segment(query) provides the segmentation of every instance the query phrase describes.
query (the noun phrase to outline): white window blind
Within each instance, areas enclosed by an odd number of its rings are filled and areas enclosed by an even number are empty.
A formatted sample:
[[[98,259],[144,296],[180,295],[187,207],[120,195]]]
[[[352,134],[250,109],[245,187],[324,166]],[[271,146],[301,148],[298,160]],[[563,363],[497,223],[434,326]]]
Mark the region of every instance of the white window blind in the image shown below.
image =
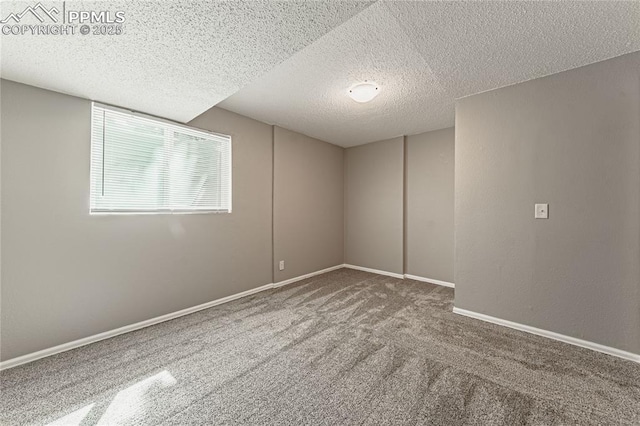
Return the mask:
[[[91,170],[90,212],[94,213],[197,212],[231,212],[231,136],[214,134],[161,120],[93,103],[92,108]]]

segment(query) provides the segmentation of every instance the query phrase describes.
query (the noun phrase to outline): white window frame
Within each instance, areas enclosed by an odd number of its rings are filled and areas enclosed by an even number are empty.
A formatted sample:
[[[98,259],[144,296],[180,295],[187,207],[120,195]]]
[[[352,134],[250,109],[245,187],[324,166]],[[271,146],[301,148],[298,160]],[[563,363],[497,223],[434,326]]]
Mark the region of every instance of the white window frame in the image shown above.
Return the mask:
[[[91,143],[89,155],[90,169],[89,210],[90,215],[95,215],[99,216],[108,215],[142,215],[203,214],[215,214],[232,213],[233,195],[233,141],[231,135],[227,135],[189,126],[166,119],[134,111],[96,102],[91,102],[91,121],[90,125],[91,133]],[[95,107],[116,112],[154,123],[159,123],[177,128],[183,128],[193,132],[213,135],[217,137],[228,138],[229,142],[229,174],[228,179],[229,205],[228,209],[197,208],[189,209],[173,209],[169,208],[157,209],[131,209],[119,208],[113,209],[93,208],[93,202],[95,181],[93,158],[93,150],[94,144],[98,143],[102,144],[104,140],[96,140],[93,129],[94,117],[96,111]]]

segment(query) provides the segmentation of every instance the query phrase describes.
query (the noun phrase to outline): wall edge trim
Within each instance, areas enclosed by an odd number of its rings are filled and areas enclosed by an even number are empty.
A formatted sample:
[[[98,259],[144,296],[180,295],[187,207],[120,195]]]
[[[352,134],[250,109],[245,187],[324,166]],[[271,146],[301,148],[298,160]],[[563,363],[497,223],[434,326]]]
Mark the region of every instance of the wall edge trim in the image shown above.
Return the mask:
[[[455,288],[455,284],[451,282],[443,281],[424,277],[408,274],[404,274],[404,278],[433,284],[451,288]]]
[[[335,266],[300,276],[276,283],[271,283],[198,305],[132,324],[79,339],[52,347],[27,354],[0,362],[0,371],[11,368],[74,349],[124,334],[197,312],[212,307],[268,290],[281,287],[298,281],[335,270],[343,268],[343,263]]]
[[[456,307],[453,307],[453,313],[491,323],[544,337],[591,350],[635,362],[640,364],[640,354],[635,354],[630,352],[577,338],[546,330],[498,318]]]
[[[260,292],[274,288],[274,284],[270,283],[265,285],[198,305],[128,325],[65,343],[49,348],[27,354],[0,362],[0,370],[4,370],[35,361],[47,357],[94,343],[164,322],[238,299]]]
[[[273,284],[273,288],[278,288],[298,281],[326,273],[339,269],[344,268],[344,264],[340,264],[334,266],[313,272],[282,281]]]
[[[404,279],[404,274],[402,274],[391,272],[380,270],[364,267],[348,264],[344,264],[345,268],[363,271],[392,277],[402,279]]]

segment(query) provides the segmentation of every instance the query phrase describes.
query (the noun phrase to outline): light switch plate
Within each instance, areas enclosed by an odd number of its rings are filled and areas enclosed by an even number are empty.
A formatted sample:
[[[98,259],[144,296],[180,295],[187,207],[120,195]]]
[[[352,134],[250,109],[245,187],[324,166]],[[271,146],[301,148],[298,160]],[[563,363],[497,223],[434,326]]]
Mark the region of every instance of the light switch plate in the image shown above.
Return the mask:
[[[535,218],[538,219],[548,219],[548,204],[535,204]]]

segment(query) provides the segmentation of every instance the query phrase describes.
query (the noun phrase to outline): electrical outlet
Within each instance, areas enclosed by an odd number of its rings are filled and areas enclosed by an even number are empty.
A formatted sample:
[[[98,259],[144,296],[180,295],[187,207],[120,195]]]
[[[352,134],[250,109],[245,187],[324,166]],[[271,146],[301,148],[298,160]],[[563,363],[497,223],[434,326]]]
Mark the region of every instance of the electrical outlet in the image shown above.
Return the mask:
[[[284,260],[281,260],[279,263],[279,270],[281,271],[285,269],[285,264]]]
[[[537,219],[548,219],[548,204],[535,204],[535,213],[534,217]]]

